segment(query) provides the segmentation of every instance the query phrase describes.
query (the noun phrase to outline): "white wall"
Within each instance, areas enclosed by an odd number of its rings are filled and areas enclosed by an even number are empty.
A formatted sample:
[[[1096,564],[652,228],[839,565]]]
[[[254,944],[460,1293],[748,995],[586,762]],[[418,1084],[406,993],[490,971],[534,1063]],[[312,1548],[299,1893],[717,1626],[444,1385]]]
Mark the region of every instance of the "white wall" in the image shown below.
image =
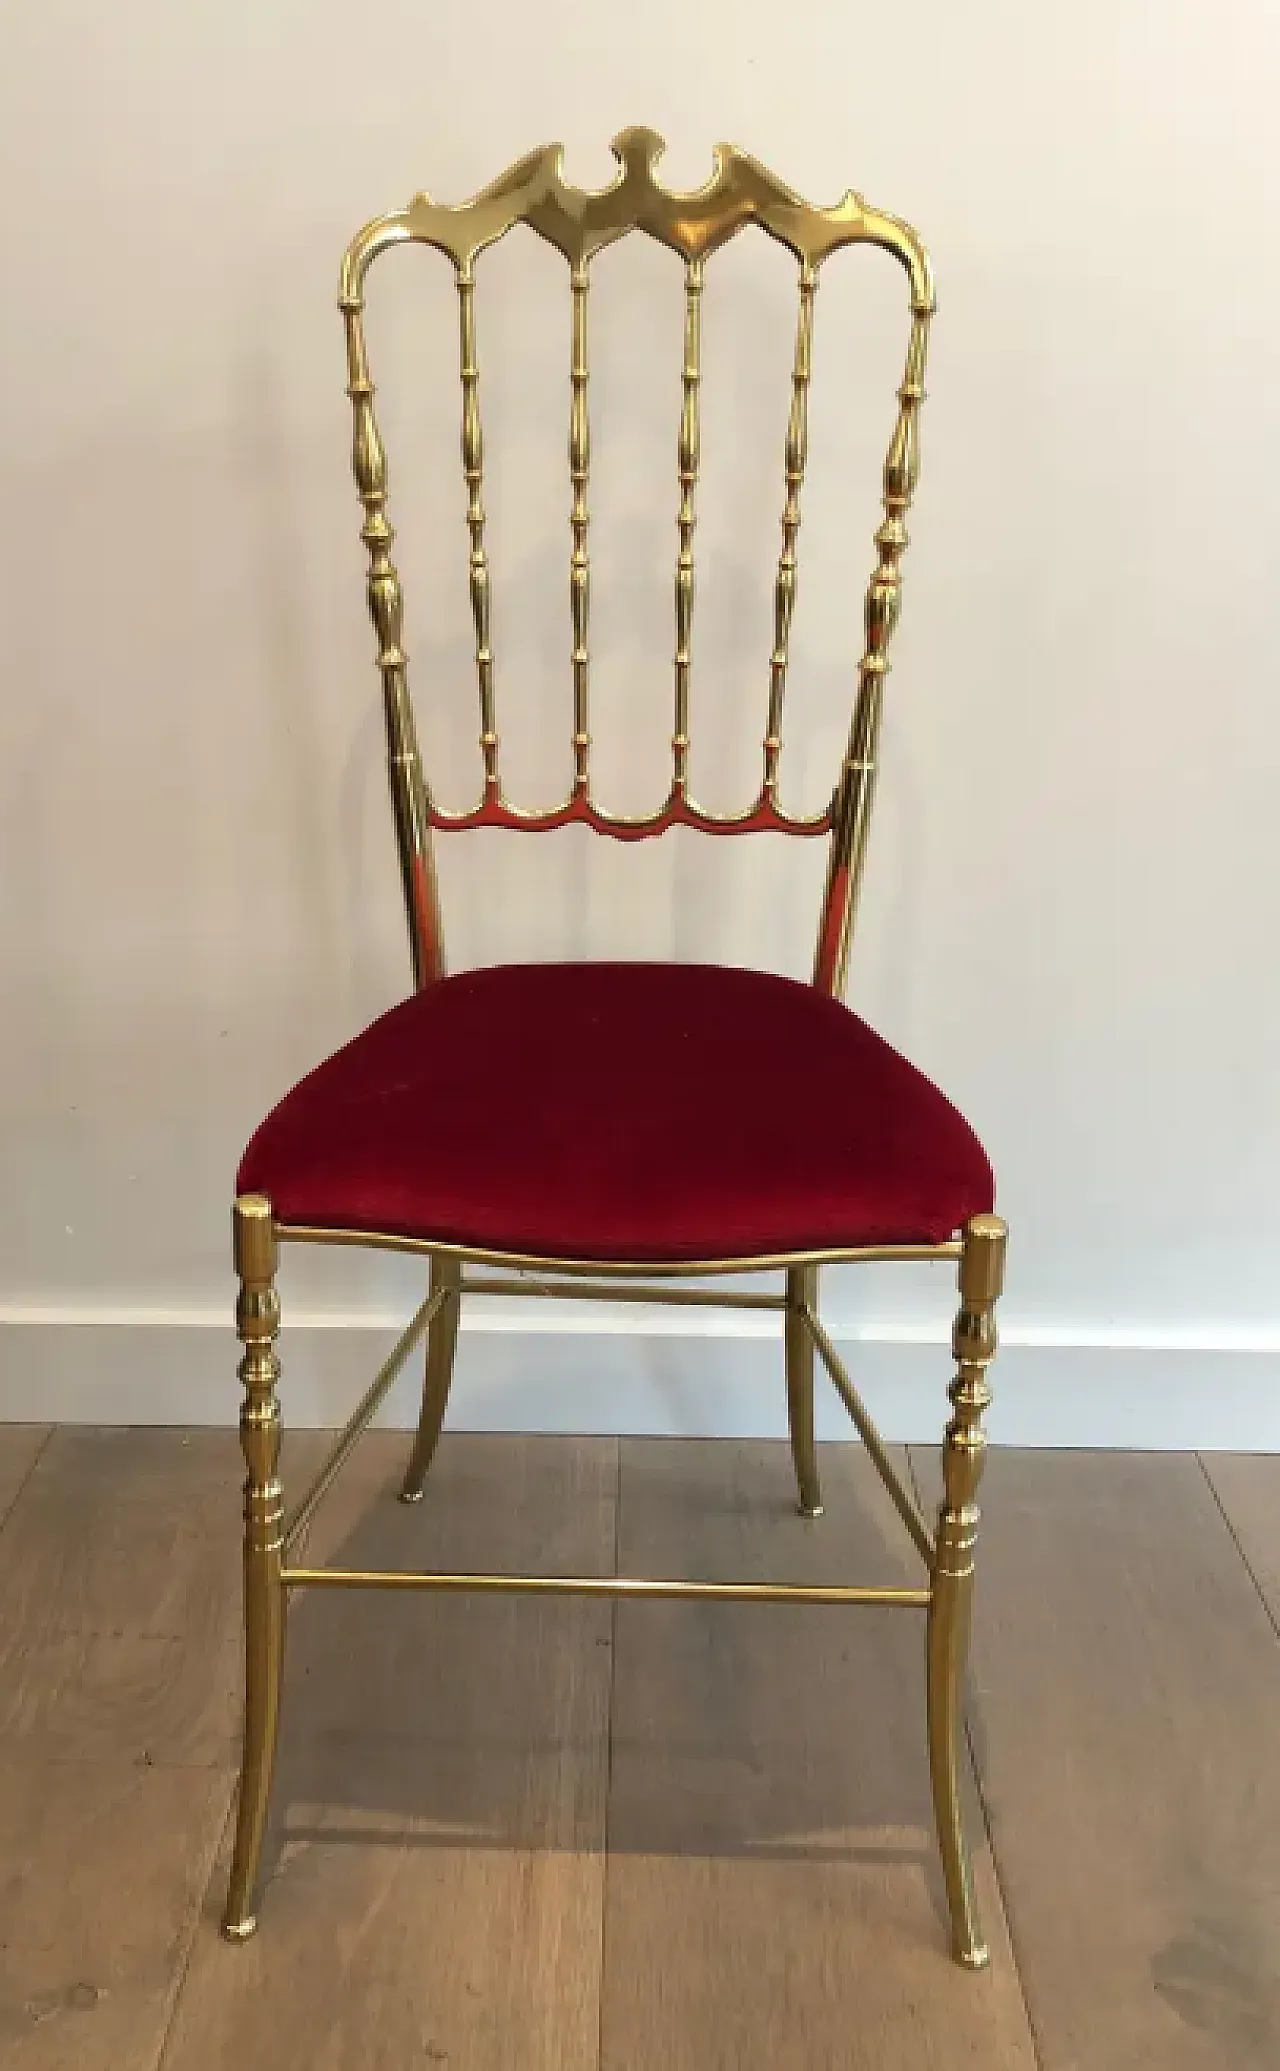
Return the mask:
[[[572,176],[605,178],[608,136],[632,120],[664,130],[673,181],[699,181],[714,138],[737,139],[819,201],[850,183],[918,223],[935,253],[941,300],[881,799],[850,999],[949,1088],[988,1140],[1012,1226],[1008,1390],[1023,1347],[1099,1347],[1075,1436],[1161,1435],[1171,1388],[1192,1437],[1280,1443],[1258,1350],[1280,1349],[1280,1017],[1276,555],[1280,547],[1275,79],[1280,21],[1262,1],[1080,0],[1070,9],[926,0],[913,9],[705,0],[614,6],[227,4],[63,0],[12,18],[0,86],[0,246],[6,261],[2,419],[0,1302],[1,1413],[221,1413],[233,1396],[129,1392],[141,1326],[196,1324],[227,1301],[226,1200],[243,1136],[292,1076],[406,989],[333,298],[340,247],[359,221],[424,186],[460,199],[532,142],[563,136]],[[506,836],[446,843],[442,867],[454,964],[528,953],[728,955],[804,972],[812,939],[816,856],[678,837],[638,853],[567,836],[516,849]],[[616,796],[638,799],[666,727],[679,268],[631,245],[602,264],[594,505],[601,760]],[[565,293],[553,255],[514,240],[494,255],[484,325],[499,687],[514,760],[549,789],[566,721]],[[710,289],[699,700],[719,742],[742,686],[742,772],[760,728],[791,302],[783,255],[744,238],[713,264]],[[814,475],[806,508],[792,734],[797,789],[816,799],[843,726],[903,304],[891,262],[856,255],[820,296]],[[454,797],[466,789],[471,716],[448,270],[394,254],[375,275],[373,344],[382,348],[419,704]],[[889,1343],[932,1335],[951,1304],[935,1275],[831,1280],[837,1323]],[[330,1259],[291,1276],[295,1314],[383,1317],[417,1279],[396,1263]],[[675,1388],[653,1396],[655,1417],[699,1422]],[[550,745],[529,720],[538,689],[557,698]],[[662,317],[629,333],[653,284],[666,284]],[[638,428],[608,429],[634,377]]]

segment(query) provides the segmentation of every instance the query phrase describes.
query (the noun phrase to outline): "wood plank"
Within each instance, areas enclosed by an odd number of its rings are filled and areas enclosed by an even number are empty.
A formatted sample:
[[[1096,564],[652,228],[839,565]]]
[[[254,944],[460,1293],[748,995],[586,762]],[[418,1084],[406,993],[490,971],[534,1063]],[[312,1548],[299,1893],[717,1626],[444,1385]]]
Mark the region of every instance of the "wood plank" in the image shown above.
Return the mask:
[[[4,1529],[0,1604],[0,1760],[102,1760],[232,1766],[238,1717],[240,1456],[233,1432],[57,1429],[37,1462]]]
[[[1267,1604],[1274,1624],[1280,1632],[1280,1455],[1258,1455],[1202,1454],[1202,1465],[1243,1556]]]
[[[1022,1978],[1045,2071],[1270,2071],[1280,2058],[1280,1646],[1194,1456],[994,1452],[985,1484],[972,1726]]]
[[[275,1830],[268,1842],[269,1880],[256,1939],[232,1949],[216,1937],[226,1862],[219,1862],[165,2060],[165,2071],[276,2071],[286,2033],[289,2063],[342,2066],[344,2071],[447,2062],[453,2071],[588,2071],[597,2065],[609,1674],[609,1605],[585,1600],[452,1599],[320,1592],[299,1599],[292,1618]],[[311,1530],[308,1559],[373,1566],[611,1570],[617,1457],[613,1441],[446,1435],[419,1507],[393,1500],[409,1442],[403,1434],[369,1434]]]
[[[0,1526],[9,1513],[49,1436],[49,1426],[9,1424],[0,1426]]]
[[[925,1741],[922,1612],[626,1603],[617,1610],[602,2054],[605,2071],[705,2071],[768,2064],[774,2071],[979,2065],[990,2071],[1030,2071],[1035,2059],[986,1847],[979,1848],[977,1876],[994,1965],[976,1978],[951,1964],[931,1812]],[[624,1569],[705,1576],[919,1585],[923,1570],[860,1445],[823,1449],[826,1516],[814,1525],[797,1517],[785,1445],[632,1441],[622,1447],[619,1562]]]
[[[225,1773],[177,1769],[161,1770],[118,1763],[0,1764],[0,2059],[8,2071],[153,2071],[227,1807],[231,1783]]]

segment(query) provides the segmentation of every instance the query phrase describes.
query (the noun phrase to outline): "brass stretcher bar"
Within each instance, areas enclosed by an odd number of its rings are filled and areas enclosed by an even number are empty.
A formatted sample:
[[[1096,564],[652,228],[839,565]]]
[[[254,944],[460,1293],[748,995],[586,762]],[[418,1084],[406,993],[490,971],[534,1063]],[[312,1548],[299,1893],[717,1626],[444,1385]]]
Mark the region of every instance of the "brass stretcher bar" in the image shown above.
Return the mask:
[[[610,1598],[782,1602],[813,1605],[853,1605],[923,1609],[931,1602],[931,1591],[838,1585],[786,1585],[763,1583],[729,1583],[625,1577],[569,1577],[350,1570],[299,1567],[282,1569],[281,1582],[287,1588],[322,1586],[356,1588],[385,1587],[459,1593],[508,1593],[524,1595],[578,1595]]]

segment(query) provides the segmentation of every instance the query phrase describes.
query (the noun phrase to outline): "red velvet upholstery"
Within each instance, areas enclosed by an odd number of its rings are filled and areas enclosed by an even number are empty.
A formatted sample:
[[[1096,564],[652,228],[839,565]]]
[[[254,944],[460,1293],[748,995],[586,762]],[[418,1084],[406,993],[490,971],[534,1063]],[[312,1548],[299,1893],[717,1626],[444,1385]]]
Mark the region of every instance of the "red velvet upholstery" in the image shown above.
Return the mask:
[[[710,1260],[895,1242],[940,1241],[994,1202],[991,1169],[973,1132],[937,1088],[845,1007],[801,984],[766,973],[710,965],[606,964],[507,965],[452,976],[392,1009],[298,1084],[258,1129],[241,1164],[237,1191],[266,1193],[283,1223],[340,1227],[562,1259],[661,1261]]]

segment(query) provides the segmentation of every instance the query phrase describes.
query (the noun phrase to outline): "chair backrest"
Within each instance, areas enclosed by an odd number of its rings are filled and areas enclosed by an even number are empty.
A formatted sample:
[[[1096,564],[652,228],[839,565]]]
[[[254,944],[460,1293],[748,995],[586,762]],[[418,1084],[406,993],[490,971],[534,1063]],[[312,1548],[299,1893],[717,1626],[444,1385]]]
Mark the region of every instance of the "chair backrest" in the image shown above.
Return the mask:
[[[612,142],[620,170],[611,184],[595,192],[565,183],[560,145],[547,146],[520,160],[472,200],[451,208],[419,193],[406,208],[367,224],[345,254],[340,282],[354,423],[353,466],[364,515],[369,600],[384,691],[390,775],[417,984],[425,986],[444,971],[430,830],[486,826],[538,831],[580,823],[617,838],[638,839],[682,825],[717,834],[771,831],[831,838],[813,978],[826,993],[842,989],[874,787],[884,677],[898,611],[907,514],[918,472],[918,426],[933,289],[928,256],[913,230],[849,192],[833,209],[811,208],[755,160],[731,146],[717,146],[708,184],[687,194],[660,185],[655,170],[664,141],[649,129],[630,128]],[[589,718],[589,519],[588,298],[591,260],[602,247],[638,230],[678,253],[685,262],[683,394],[677,441],[678,491],[671,780],[666,799],[648,816],[626,817],[604,811],[591,795]],[[691,636],[694,602],[695,497],[699,467],[700,304],[708,256],[752,222],[790,249],[799,263],[799,300],[783,470],[782,546],[776,570],[761,781],[757,796],[738,814],[714,814],[695,803],[688,786]],[[521,808],[507,799],[502,783],[494,690],[475,302],[475,258],[520,222],[559,249],[569,263],[572,316],[568,439],[573,778],[567,798],[548,809]],[[846,755],[828,808],[810,817],[788,815],[779,804],[778,783],[801,496],[808,456],[808,404],[815,291],[820,266],[834,250],[864,242],[879,246],[899,259],[910,280],[910,332],[898,411],[883,471],[884,518],[875,535],[877,561],[866,592],[864,645]],[[475,633],[483,786],[479,803],[463,813],[444,811],[434,802],[423,777],[402,646],[402,596],[388,517],[385,451],[375,416],[363,321],[363,283],[371,262],[390,247],[411,242],[433,246],[453,261],[459,298],[462,468],[466,483],[470,597]]]

